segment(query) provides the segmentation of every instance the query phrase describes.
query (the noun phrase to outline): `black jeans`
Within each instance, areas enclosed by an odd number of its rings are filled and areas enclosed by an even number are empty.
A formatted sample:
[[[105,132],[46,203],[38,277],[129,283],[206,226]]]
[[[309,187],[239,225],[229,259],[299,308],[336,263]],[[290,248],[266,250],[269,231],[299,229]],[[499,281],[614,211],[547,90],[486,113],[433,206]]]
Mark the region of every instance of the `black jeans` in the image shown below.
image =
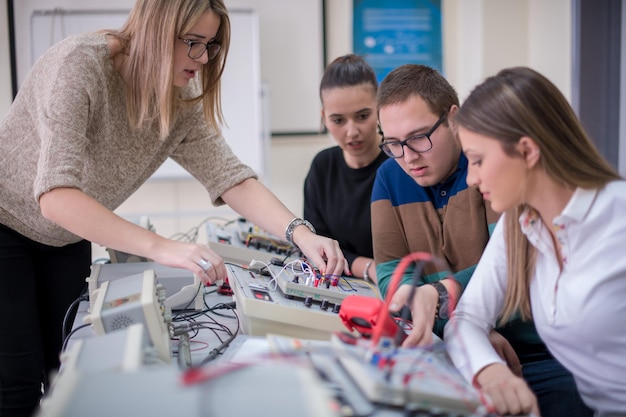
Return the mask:
[[[91,243],[84,241],[62,247],[51,247],[31,240],[0,224],[0,417],[31,416],[38,406],[42,393],[42,385],[46,389],[50,372],[59,367],[59,355],[62,345],[62,329],[64,317],[70,305],[80,296],[86,285],[85,278],[90,274],[91,256]]]
[[[572,374],[555,359],[555,358],[551,357],[546,357],[539,360],[528,360],[528,358],[519,358],[522,362],[523,366],[522,370],[524,378],[538,399],[541,417],[593,417],[594,413],[591,409],[586,406],[579,394]]]

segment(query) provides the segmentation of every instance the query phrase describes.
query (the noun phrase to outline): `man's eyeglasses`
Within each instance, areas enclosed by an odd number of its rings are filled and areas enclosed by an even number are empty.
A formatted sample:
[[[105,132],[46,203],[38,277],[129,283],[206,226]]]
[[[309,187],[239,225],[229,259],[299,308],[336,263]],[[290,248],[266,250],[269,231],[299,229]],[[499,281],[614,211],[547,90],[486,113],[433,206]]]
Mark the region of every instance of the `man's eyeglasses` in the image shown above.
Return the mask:
[[[401,141],[396,140],[386,141],[384,135],[380,145],[379,146],[388,157],[395,158],[400,158],[404,156],[404,146],[406,146],[414,152],[419,153],[423,153],[429,151],[432,147],[432,142],[430,137],[445,119],[447,115],[447,111],[445,111],[438,120],[428,132],[423,134],[418,134]]]
[[[179,39],[188,45],[188,56],[192,59],[198,59],[207,51],[209,60],[214,59],[218,54],[221,49],[221,45],[215,41],[211,41],[206,44],[202,42],[190,40],[179,36]]]

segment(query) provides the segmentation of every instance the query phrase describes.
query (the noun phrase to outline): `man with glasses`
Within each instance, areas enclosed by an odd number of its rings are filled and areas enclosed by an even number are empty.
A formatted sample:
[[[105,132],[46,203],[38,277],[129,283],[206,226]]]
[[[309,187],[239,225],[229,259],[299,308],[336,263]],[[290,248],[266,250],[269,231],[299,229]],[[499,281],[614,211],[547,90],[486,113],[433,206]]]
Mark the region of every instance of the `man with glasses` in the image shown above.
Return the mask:
[[[422,65],[409,64],[398,67],[388,74],[379,86],[377,104],[382,139],[380,147],[390,158],[378,169],[372,192],[371,209],[374,256],[379,287],[385,297],[392,277],[402,258],[411,253],[426,252],[445,261],[455,278],[446,278],[447,272],[429,263],[424,265],[424,274],[414,289],[413,277],[414,267],[406,268],[401,284],[393,295],[391,309],[398,310],[409,303],[413,328],[403,346],[427,345],[433,342],[433,332],[440,337],[449,312],[443,307],[460,294],[467,284],[487,242],[498,217],[476,188],[468,187],[466,181],[468,162],[450,123],[459,106],[458,97],[454,89],[436,70]],[[524,378],[538,398],[542,417],[565,415],[591,416],[580,399],[571,375],[550,354],[537,334],[533,323],[512,320],[491,333],[491,342],[513,371]]]
[[[413,312],[414,330],[407,340],[406,344],[427,344],[432,342],[433,324],[436,335],[442,333],[446,311],[436,312],[440,294],[459,294],[468,281],[489,237],[489,226],[494,224],[499,215],[492,211],[476,189],[468,188],[466,181],[467,163],[459,142],[451,128],[450,119],[458,109],[459,101],[455,89],[436,71],[423,65],[405,65],[395,69],[382,81],[377,97],[380,128],[383,136],[380,148],[391,158],[378,169],[372,193],[372,226],[374,253],[381,292],[385,295],[393,273],[404,255],[415,252],[427,252],[447,262],[456,279],[441,279],[446,271],[436,271],[434,265],[425,265],[425,279],[428,285],[420,286],[414,293],[415,307]],[[411,288],[413,268],[409,267],[406,272],[401,285],[394,295],[394,303],[398,308],[406,304]]]

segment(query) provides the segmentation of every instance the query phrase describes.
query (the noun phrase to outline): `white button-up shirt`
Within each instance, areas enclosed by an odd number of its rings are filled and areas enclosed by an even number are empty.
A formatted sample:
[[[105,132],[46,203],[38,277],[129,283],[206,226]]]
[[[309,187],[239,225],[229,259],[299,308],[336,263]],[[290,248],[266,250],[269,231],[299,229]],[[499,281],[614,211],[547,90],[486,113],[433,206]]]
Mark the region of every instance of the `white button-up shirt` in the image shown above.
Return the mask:
[[[539,334],[557,360],[572,372],[583,400],[597,411],[626,413],[626,181],[615,181],[598,190],[577,189],[561,214],[555,218],[552,226],[560,243],[563,268],[559,267],[549,230],[534,211],[525,211],[520,218],[522,229],[529,241],[537,250],[536,268],[529,286],[533,318]],[[451,357],[462,373],[471,381],[483,367],[496,362],[504,363],[488,342],[488,333],[496,321],[503,305],[507,279],[504,231],[502,216],[454,313],[445,330],[445,337]]]

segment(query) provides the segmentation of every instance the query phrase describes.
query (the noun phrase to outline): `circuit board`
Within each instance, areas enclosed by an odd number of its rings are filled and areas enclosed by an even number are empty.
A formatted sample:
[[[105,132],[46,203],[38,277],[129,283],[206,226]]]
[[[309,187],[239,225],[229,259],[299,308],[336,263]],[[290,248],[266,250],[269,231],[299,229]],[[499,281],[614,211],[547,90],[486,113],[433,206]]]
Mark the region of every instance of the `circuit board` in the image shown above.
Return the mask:
[[[285,267],[273,264],[253,265],[249,268],[232,264],[227,264],[230,285],[242,319],[242,326],[245,334],[263,336],[270,333],[303,338],[328,340],[333,332],[347,331],[338,314],[343,298],[355,294],[372,297],[378,297],[377,289],[363,280],[342,277],[337,279],[336,283],[326,286],[326,281],[310,282],[302,271],[290,268],[288,263]]]
[[[371,402],[393,406],[409,407],[415,409],[441,413],[435,415],[474,416],[482,416],[486,414],[478,391],[465,380],[451,361],[445,349],[444,343],[440,341],[426,348],[402,348],[390,347],[386,352],[384,348],[377,350],[374,357],[370,346],[349,345],[337,338],[333,338],[331,342],[337,359],[340,365]],[[380,357],[388,359],[385,365],[381,365]]]
[[[272,235],[250,222],[243,218],[239,218],[220,224],[213,222],[208,222],[206,226],[206,230],[209,247],[220,255],[224,260],[244,265],[249,263],[254,259],[269,262],[271,258],[276,257],[286,258],[300,253],[298,249],[289,243]]]

